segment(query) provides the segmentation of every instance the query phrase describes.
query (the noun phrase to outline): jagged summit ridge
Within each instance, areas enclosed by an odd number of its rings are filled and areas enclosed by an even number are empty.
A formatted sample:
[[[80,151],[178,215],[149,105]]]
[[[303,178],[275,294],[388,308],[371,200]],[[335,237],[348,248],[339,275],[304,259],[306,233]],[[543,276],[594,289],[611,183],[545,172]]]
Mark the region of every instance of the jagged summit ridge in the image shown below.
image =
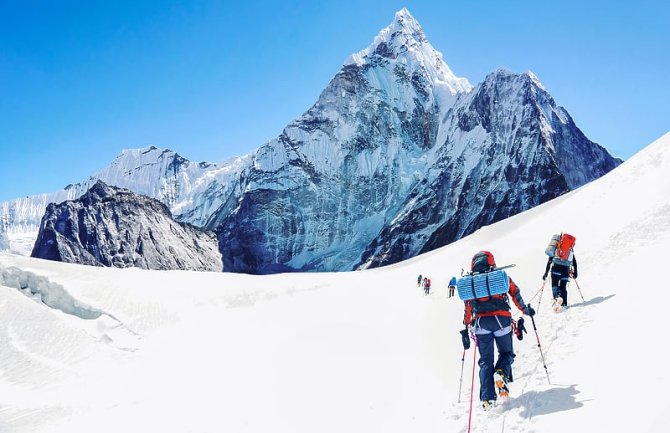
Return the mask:
[[[457,77],[443,60],[443,56],[431,45],[418,21],[413,17],[407,9],[403,8],[395,14],[394,21],[377,35],[370,46],[350,56],[345,61],[344,66],[353,65],[362,66],[370,64],[391,63],[395,65],[406,66],[410,71],[421,67],[430,79],[433,85],[440,85],[445,87],[452,95],[461,92],[467,92],[473,87],[466,78]]]

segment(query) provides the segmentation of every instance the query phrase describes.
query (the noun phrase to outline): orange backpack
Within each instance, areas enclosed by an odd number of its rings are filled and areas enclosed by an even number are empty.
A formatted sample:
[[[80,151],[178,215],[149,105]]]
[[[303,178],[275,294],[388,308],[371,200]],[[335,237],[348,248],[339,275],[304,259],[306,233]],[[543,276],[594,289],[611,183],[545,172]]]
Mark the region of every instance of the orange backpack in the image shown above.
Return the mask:
[[[573,256],[573,250],[576,240],[574,236],[566,233],[562,233],[559,235],[554,235],[545,251],[546,254],[553,258],[553,262],[560,265],[569,266],[572,264]]]
[[[560,259],[565,260],[572,259],[572,250],[575,243],[576,239],[575,237],[567,233],[563,233],[557,246],[556,256],[560,257]]]

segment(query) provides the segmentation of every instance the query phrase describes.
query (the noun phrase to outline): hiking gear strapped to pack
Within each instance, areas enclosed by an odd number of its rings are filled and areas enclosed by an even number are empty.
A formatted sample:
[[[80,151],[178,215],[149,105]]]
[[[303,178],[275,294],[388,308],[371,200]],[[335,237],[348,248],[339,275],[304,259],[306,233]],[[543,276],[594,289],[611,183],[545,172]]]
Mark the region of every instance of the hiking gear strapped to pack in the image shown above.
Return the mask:
[[[557,247],[559,242],[560,242],[561,234],[554,234],[556,235],[552,235],[551,239],[546,249],[545,250],[545,254],[548,256],[553,258],[556,254]]]
[[[553,235],[548,246],[545,250],[545,254],[552,258],[554,263],[557,264],[569,267],[572,263],[573,253],[573,249],[576,239],[574,236],[566,233],[562,233],[557,235]]]
[[[508,275],[502,270],[515,265],[509,265],[497,268],[493,254],[488,251],[481,251],[474,255],[471,264],[471,273],[461,277],[457,282],[457,289],[460,299],[464,301],[475,299],[479,300],[488,299],[495,295],[502,295],[507,293],[510,287]]]
[[[475,299],[489,298],[495,295],[501,295],[506,293],[510,290],[509,278],[504,270],[499,269],[493,271],[475,274],[470,274],[460,278],[457,283],[457,289],[460,299],[464,301]]]

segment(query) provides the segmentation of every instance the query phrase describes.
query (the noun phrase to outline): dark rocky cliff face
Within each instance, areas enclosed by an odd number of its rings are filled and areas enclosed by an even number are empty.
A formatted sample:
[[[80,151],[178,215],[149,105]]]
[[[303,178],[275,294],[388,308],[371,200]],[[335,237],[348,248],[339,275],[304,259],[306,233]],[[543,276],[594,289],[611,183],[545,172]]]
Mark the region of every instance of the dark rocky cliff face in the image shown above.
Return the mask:
[[[390,67],[386,56],[362,65],[347,65],[333,80],[313,108],[255,155],[245,189],[236,206],[217,219],[220,246],[227,269],[240,272],[261,273],[316,270],[337,271],[375,267],[394,263],[451,243],[485,226],[546,202],[607,173],[621,163],[600,146],[587,139],[564,109],[558,106],[532,73],[517,74],[504,70],[495,71],[473,90],[458,93],[450,104],[441,106],[428,77],[410,79],[406,67]],[[382,75],[392,76],[383,80],[394,83],[399,89],[379,91],[373,84]],[[389,95],[412,94],[398,109],[398,98]]]
[[[78,264],[117,267],[137,267],[147,269],[171,269],[217,271],[222,271],[221,255],[218,251],[216,239],[213,233],[205,232],[191,225],[174,221],[166,205],[156,200],[135,194],[128,190],[112,187],[99,181],[78,199],[48,206],[42,221],[32,257]]]

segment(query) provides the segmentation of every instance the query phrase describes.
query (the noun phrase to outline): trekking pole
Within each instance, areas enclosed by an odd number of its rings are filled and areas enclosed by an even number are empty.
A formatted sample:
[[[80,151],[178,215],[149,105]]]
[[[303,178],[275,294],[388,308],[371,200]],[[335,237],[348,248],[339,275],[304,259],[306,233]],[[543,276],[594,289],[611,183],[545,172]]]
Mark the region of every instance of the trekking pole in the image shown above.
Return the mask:
[[[474,389],[475,367],[476,363],[477,343],[477,339],[475,334],[471,331],[472,336],[475,344],[473,354],[473,366],[471,383],[470,402],[469,416],[468,425],[468,433],[470,433],[471,429],[472,410],[473,400]]]
[[[584,303],[585,301],[585,300],[582,294],[582,292],[578,283],[576,279],[574,277],[573,280],[575,283],[577,287],[581,297],[583,301]]]
[[[540,291],[540,295],[538,301],[538,312],[540,309],[540,305],[542,297],[544,287],[546,283],[546,279],[543,279],[543,280]]]
[[[458,403],[460,403],[461,397],[462,382],[463,378],[464,364],[466,350],[464,348],[462,356],[462,364],[460,376],[459,387],[459,392]]]
[[[546,376],[547,374],[548,383],[551,384],[545,359],[543,353],[540,341],[535,322],[534,317],[535,316],[530,316],[532,321],[533,326],[536,336],[538,348],[539,348],[541,356],[543,362],[543,366],[545,370]]]

